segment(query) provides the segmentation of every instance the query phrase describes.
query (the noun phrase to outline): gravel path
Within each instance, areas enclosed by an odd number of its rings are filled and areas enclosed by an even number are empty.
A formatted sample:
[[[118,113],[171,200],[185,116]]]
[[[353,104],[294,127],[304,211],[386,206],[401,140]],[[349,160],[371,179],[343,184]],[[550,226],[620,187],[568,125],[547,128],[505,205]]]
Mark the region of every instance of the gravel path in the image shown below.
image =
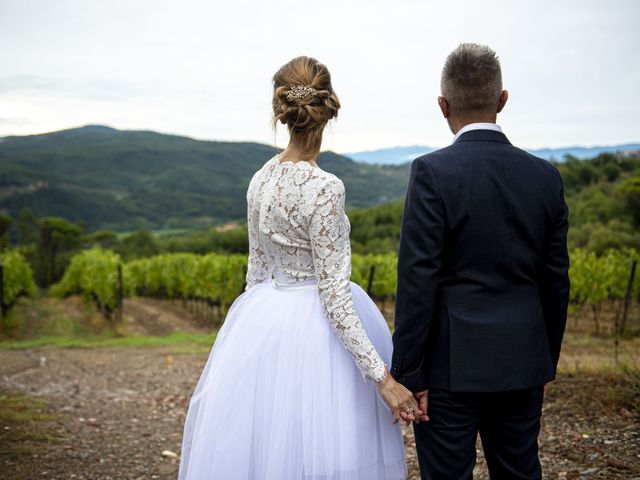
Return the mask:
[[[0,479],[47,479],[175,479],[177,475],[183,424],[189,399],[208,356],[207,352],[183,353],[185,348],[163,347],[73,349],[44,347],[13,351],[0,351],[0,395],[24,394],[44,401],[43,412],[51,417],[42,422],[24,421],[24,425],[3,425],[0,418]],[[640,376],[637,369],[625,374],[608,372],[603,368],[600,373],[563,374],[551,387],[545,403],[539,449],[546,479],[640,479]],[[208,329],[195,316],[170,303],[149,299],[127,300],[125,313],[128,333],[159,335],[177,330],[205,333]],[[419,479],[411,429],[404,428],[410,479]],[[601,358],[587,355],[583,347],[563,350],[565,366],[581,363],[586,358]],[[49,313],[54,306],[80,318],[83,309],[69,309],[69,299],[62,304],[48,301]],[[475,479],[488,479],[480,444]],[[25,437],[18,435],[20,429],[33,431],[37,434]],[[16,437],[15,445],[1,444]],[[43,315],[36,307],[32,316]]]
[[[46,348],[0,352],[0,391],[17,392],[45,399],[47,412],[55,414],[46,427],[57,440],[35,446],[20,458],[1,458],[4,471],[11,472],[11,479],[55,478],[61,479],[174,479],[177,473],[179,452],[182,428],[189,397],[206,359],[206,354],[174,354],[170,347],[75,349]],[[638,419],[629,413],[611,412],[611,416],[586,417],[580,412],[567,411],[572,402],[562,395],[593,384],[567,377],[556,384],[547,403],[541,440],[541,454],[547,478],[596,478],[619,479],[640,478],[640,438]],[[413,478],[417,478],[415,456],[412,449],[408,447],[408,460]],[[476,478],[487,478],[480,454]],[[407,429],[407,442],[412,441]]]

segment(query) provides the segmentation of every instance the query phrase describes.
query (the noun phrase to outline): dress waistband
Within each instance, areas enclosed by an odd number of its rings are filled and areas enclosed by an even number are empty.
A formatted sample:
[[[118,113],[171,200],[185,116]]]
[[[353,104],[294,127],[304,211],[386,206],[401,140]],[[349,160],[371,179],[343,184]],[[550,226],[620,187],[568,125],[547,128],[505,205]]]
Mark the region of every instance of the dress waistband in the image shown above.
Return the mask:
[[[313,279],[303,281],[288,283],[283,283],[277,282],[274,278],[271,283],[275,289],[286,291],[289,291],[302,289],[317,288],[318,284],[317,280]]]

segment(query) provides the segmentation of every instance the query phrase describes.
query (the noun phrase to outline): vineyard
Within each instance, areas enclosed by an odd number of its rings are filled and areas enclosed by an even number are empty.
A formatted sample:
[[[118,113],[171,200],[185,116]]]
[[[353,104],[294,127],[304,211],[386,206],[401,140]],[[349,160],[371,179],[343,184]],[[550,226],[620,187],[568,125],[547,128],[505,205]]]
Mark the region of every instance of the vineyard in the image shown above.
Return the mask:
[[[3,318],[11,307],[14,305],[20,296],[36,297],[37,293],[37,288],[33,279],[32,271],[30,266],[21,254],[16,250],[8,250],[10,251],[0,252],[0,307]]]
[[[596,333],[600,333],[600,320],[604,304],[608,303],[615,313],[615,320],[621,331],[626,331],[627,313],[631,299],[640,296],[640,283],[635,278],[635,270],[640,257],[637,251],[631,249],[623,251],[619,250],[607,250],[603,255],[598,256],[593,252],[577,249],[572,252],[570,273],[571,281],[571,307],[573,311],[581,310],[586,306],[592,313]]]
[[[13,343],[10,332],[0,332],[8,340],[0,350],[0,411],[5,421],[0,443],[21,449],[0,452],[0,460],[16,479],[67,478],[69,472],[77,472],[77,478],[176,478],[184,417],[193,388],[210,351],[211,344],[229,306],[244,289],[247,257],[242,255],[171,253],[126,261],[112,250],[93,248],[74,255],[60,280],[49,288],[45,296],[39,296],[27,262],[17,251],[2,254],[4,296],[9,313],[5,318],[23,319],[26,332],[38,332],[39,326],[62,321],[72,323],[64,332],[80,332],[67,344],[46,336]],[[632,276],[639,257],[635,250],[609,250],[599,255],[579,249],[571,251],[571,313],[560,362],[558,380],[550,385],[540,437],[541,462],[549,478],[609,478],[616,480],[635,478],[640,474],[640,440],[634,422],[640,412],[638,312],[638,283]],[[353,256],[352,279],[364,287],[387,315],[392,312],[396,281],[397,256],[391,254]],[[410,479],[419,478],[411,428],[404,431]],[[474,478],[489,479],[480,444]],[[53,421],[42,420],[42,411],[54,412]],[[31,441],[24,438],[55,438],[55,441]],[[19,302],[20,296],[35,297]],[[32,421],[22,421],[28,413]]]
[[[119,255],[109,250],[94,248],[80,252],[73,257],[61,280],[49,288],[48,295],[61,298],[73,294],[81,294],[88,300],[94,302],[107,318],[117,322],[121,313],[123,297],[141,296],[182,301],[186,305],[194,305],[220,322],[233,301],[244,290],[247,260],[245,255],[175,253],[165,254],[123,262]],[[635,266],[640,258],[638,252],[632,249],[606,251],[601,255],[575,248],[571,253],[571,298],[570,309],[574,312],[587,312],[593,320],[595,333],[600,333],[603,311],[613,312],[618,331],[625,332],[629,327],[627,314],[630,302],[640,296],[640,282],[635,280]],[[397,258],[395,254],[353,255],[352,280],[364,287],[372,297],[382,302],[393,299],[396,288]],[[36,292],[29,265],[16,250],[2,254],[3,277],[2,275],[3,308],[5,313],[20,295],[34,296]]]
[[[214,337],[232,303],[244,291],[248,257],[243,254],[162,253],[129,259],[113,249],[93,247],[72,255],[60,279],[40,295],[31,265],[18,248],[0,253],[0,288],[2,303],[1,335],[8,341],[0,351],[4,391],[27,393],[16,398],[0,394],[0,414],[15,411],[14,404],[34,404],[34,418],[38,418],[36,398],[46,398],[52,412],[66,412],[54,424],[25,434],[36,436],[58,435],[65,449],[55,442],[26,445],[19,430],[36,427],[17,420],[4,433],[4,443],[20,445],[29,455],[5,454],[5,464],[17,470],[16,478],[35,478],[45,460],[55,479],[83,470],[88,458],[95,467],[87,478],[146,478],[151,470],[154,478],[167,479],[177,476],[181,435],[187,403]],[[640,281],[635,276],[640,255],[633,249],[608,249],[601,252],[575,248],[570,251],[570,317],[559,368],[561,375],[551,386],[540,436],[541,461],[550,478],[593,478],[581,472],[594,472],[592,477],[620,480],[640,475],[640,442],[633,424],[640,410],[638,366]],[[351,279],[364,288],[392,323],[398,257],[392,253],[353,254]],[[404,430],[410,478],[418,478],[411,429]],[[488,478],[481,451],[473,478]],[[66,333],[51,338],[37,332],[59,331]],[[122,436],[122,430],[134,425],[133,435]],[[53,346],[79,345],[84,348],[57,348]]]

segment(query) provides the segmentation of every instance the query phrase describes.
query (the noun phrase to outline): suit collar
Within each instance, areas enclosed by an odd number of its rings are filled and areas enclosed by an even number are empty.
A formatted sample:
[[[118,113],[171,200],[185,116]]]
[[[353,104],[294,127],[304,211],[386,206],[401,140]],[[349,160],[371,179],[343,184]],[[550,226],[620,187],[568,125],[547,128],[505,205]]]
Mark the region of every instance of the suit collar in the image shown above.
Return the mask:
[[[482,141],[497,142],[502,143],[511,144],[507,137],[501,132],[491,130],[481,129],[475,129],[477,130],[472,130],[462,133],[456,140],[454,144],[465,142]]]

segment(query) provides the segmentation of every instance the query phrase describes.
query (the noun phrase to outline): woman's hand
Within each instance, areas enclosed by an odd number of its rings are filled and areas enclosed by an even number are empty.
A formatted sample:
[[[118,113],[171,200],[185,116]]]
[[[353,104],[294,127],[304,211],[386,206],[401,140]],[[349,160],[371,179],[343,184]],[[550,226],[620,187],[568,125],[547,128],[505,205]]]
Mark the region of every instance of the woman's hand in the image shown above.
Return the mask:
[[[422,412],[419,408],[418,404],[412,392],[399,383],[394,380],[389,371],[385,369],[385,375],[383,379],[375,384],[380,395],[390,409],[393,415],[393,424],[397,423],[402,418],[408,426],[411,421],[415,421],[418,418],[422,417],[426,412]]]

